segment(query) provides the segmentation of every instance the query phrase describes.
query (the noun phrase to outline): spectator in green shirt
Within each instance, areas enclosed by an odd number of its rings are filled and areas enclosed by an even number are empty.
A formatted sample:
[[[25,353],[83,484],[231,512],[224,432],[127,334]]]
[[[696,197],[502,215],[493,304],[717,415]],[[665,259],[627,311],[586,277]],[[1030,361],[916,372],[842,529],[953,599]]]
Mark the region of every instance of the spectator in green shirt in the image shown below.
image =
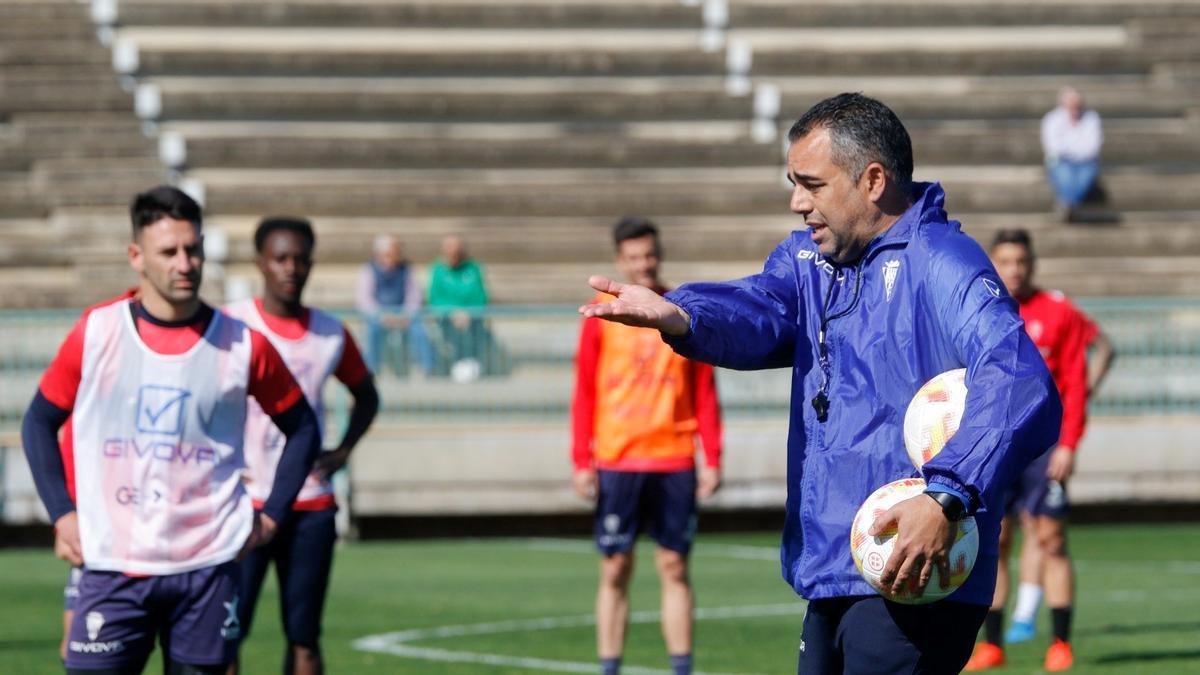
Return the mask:
[[[489,302],[482,266],[468,256],[466,244],[460,236],[450,235],[442,241],[442,257],[431,265],[428,307],[438,318],[438,323],[449,360],[448,371],[458,381],[471,381],[482,374],[501,374],[507,372],[506,359],[496,343],[484,319],[482,310]]]
[[[442,242],[442,257],[432,264],[428,300],[429,307],[441,310],[459,310],[482,307],[488,305],[488,296],[484,281],[482,267],[474,260],[468,257],[466,246],[462,238],[457,235],[448,235]]]

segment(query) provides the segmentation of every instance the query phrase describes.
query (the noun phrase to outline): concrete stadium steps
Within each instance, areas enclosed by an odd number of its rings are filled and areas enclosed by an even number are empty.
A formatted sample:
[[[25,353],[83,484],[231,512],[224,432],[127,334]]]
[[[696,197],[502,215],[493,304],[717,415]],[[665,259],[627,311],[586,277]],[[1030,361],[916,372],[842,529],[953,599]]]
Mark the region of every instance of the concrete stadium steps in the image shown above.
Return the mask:
[[[295,212],[318,216],[349,214],[397,217],[522,215],[531,216],[611,216],[622,213],[735,215],[776,211],[786,202],[787,194],[770,176],[740,185],[713,177],[701,182],[687,182],[681,177],[672,182],[636,183],[643,172],[616,170],[625,175],[572,182],[523,181],[480,182],[465,175],[454,177],[375,175],[346,176],[344,181],[326,170],[324,179],[317,176],[299,180],[276,180],[223,171],[205,181],[208,204],[214,212],[229,213]],[[192,172],[200,177],[207,172]]]
[[[120,39],[138,45],[138,74],[142,76],[171,75],[203,75],[233,71],[243,75],[351,77],[378,76],[438,77],[459,76],[619,76],[724,75],[725,53],[701,51],[699,32],[692,30],[547,30],[543,31],[459,30],[301,29],[271,30],[222,27],[218,29],[126,29],[119,32]]]
[[[395,78],[164,77],[146,79],[161,91],[164,121],[350,121],[454,123],[469,122],[567,122],[608,125],[621,122],[750,120],[753,116],[753,95],[729,95],[724,78],[684,77],[662,78]],[[1061,77],[904,77],[886,78],[792,77],[768,78],[764,81],[778,87],[782,95],[780,124],[787,124],[817,101],[840,91],[861,91],[886,101],[907,123],[950,120],[1037,120],[1052,106],[1063,81]],[[1090,104],[1105,118],[1181,118],[1200,106],[1200,90],[1156,84],[1150,77],[1106,76],[1079,80]]]
[[[28,172],[21,172],[15,180],[0,180],[0,217],[47,217],[55,208],[72,206],[93,208],[118,207],[127,205],[132,194],[167,180],[166,172],[154,157],[110,160],[76,159],[37,160]]]
[[[77,0],[3,0],[0,4],[0,22],[17,21],[28,21],[71,22],[81,17],[87,18],[86,8],[81,8],[81,3]]]
[[[372,27],[345,29],[266,29],[227,27],[206,29],[186,28],[121,29],[119,38],[139,46],[138,75],[205,75],[232,71],[246,75],[329,76],[499,76],[674,75],[723,74],[727,63],[724,51],[702,51],[700,32],[693,30],[575,30],[556,28],[541,30],[384,30]],[[829,75],[948,74],[962,75],[1065,74],[1147,74],[1149,59],[1131,48],[1131,35],[1121,27],[993,28],[989,27],[853,29],[736,30],[727,39],[753,48],[753,75],[794,75],[800,63],[805,71]],[[1017,41],[1025,46],[1022,50],[1010,49]]]
[[[1200,6],[1189,0],[1105,0],[1094,2],[1081,2],[1077,0],[1003,0],[983,2],[960,2],[953,0],[915,0],[858,2],[853,0],[817,0],[799,3],[788,0],[731,0],[729,7],[730,26],[735,27],[824,26],[978,26],[1109,25],[1129,19],[1163,17],[1200,17]]]
[[[317,0],[241,2],[221,0],[121,0],[118,19],[122,25],[153,26],[267,25],[276,26],[472,26],[476,27],[613,26],[701,26],[701,8],[686,6],[676,0],[583,2],[558,0],[522,0],[500,3],[471,0],[432,0],[401,2],[356,1],[322,2]],[[836,0],[796,3],[789,0],[733,0],[729,4],[730,25],[735,27],[824,26],[872,26],[1075,25],[1103,25],[1135,18],[1200,16],[1196,4],[1185,0],[1124,0],[1097,2],[1018,0],[961,3],[944,1],[858,2]]]
[[[437,256],[441,239],[449,233],[461,234],[470,242],[471,253],[483,261],[508,262],[549,262],[610,264],[612,218],[477,218],[417,219],[324,217],[313,220],[318,239],[318,264],[359,264],[368,258],[374,237],[385,232],[400,237],[411,260],[429,261]],[[1127,214],[1121,223],[1061,226],[1050,213],[1021,215],[953,212],[950,217],[961,221],[966,232],[986,247],[1000,228],[1022,227],[1033,232],[1041,257],[1105,257],[1123,249],[1131,255],[1200,256],[1200,237],[1195,236],[1195,223],[1200,221],[1200,213],[1151,212]],[[782,213],[770,216],[694,217],[668,216],[655,219],[662,233],[667,261],[760,261],[792,231],[805,228],[799,216]],[[229,237],[229,260],[249,263],[254,257],[252,237],[258,217],[213,217],[207,227],[221,229]],[[120,229],[115,244],[125,234]]]
[[[205,183],[209,207],[216,213],[261,213],[285,211],[313,216],[346,215],[409,217],[440,216],[610,216],[625,213],[668,215],[775,215],[785,208],[788,196],[780,169],[772,167],[704,169],[448,170],[198,170],[188,174]],[[918,180],[938,180],[946,187],[948,208],[953,212],[1043,212],[1054,202],[1041,167],[925,166],[916,173]],[[1174,172],[1116,168],[1106,171],[1107,210],[1200,210],[1200,194],[1193,189],[1200,177],[1195,170]]]
[[[231,2],[223,0],[121,0],[118,21],[123,26],[212,26],[216,25],[298,27],[367,26],[386,27],[417,27],[540,28],[548,26],[573,27],[698,27],[702,25],[700,7],[686,6],[677,0],[606,0],[599,2],[572,0],[517,0],[502,2],[482,0],[430,0],[410,2],[366,0],[341,0],[335,3],[319,0],[261,0],[257,2]]]
[[[27,278],[42,277],[51,279],[68,277],[62,272],[78,261],[80,255],[97,239],[107,244],[111,243],[106,233],[97,238],[86,232],[80,232],[63,223],[44,218],[0,218],[0,269],[25,271],[31,269],[38,270],[29,274]],[[126,228],[125,241],[129,237]]]
[[[667,124],[633,133],[621,126],[591,130],[572,130],[563,125],[376,125],[374,129],[334,123],[320,124],[165,125],[187,138],[187,168],[404,168],[650,167],[781,166],[783,154],[778,143],[754,143],[749,137],[749,124],[732,122],[709,131],[698,127],[694,134],[680,133],[679,125]],[[913,126],[910,130],[918,163],[1041,164],[1043,157],[1036,121],[1008,123],[1001,121],[952,122]],[[1154,120],[1115,120],[1107,126],[1103,158],[1106,165],[1192,163],[1200,159],[1200,124]]]
[[[745,136],[720,143],[705,139],[690,140],[649,138],[602,131],[530,136],[516,134],[509,138],[469,137],[436,138],[422,133],[379,135],[374,134],[308,135],[257,133],[220,136],[187,136],[187,168],[226,167],[257,168],[442,168],[453,167],[502,168],[541,167],[654,167],[773,166],[779,164],[781,154],[777,144],[756,144]]]
[[[988,121],[1037,120],[1056,105],[1057,95],[1065,80],[1061,77],[1027,77],[963,78],[951,77],[913,78],[909,77],[877,78],[837,82],[822,78],[768,78],[764,80],[779,87],[782,95],[783,120],[796,116],[825,97],[843,91],[860,91],[885,101],[907,125],[956,120]],[[1200,90],[1176,87],[1166,83],[1160,84],[1152,78],[1112,76],[1095,78],[1072,78],[1068,80],[1084,93],[1088,106],[1096,110],[1106,120],[1135,118],[1179,120],[1200,106]]]
[[[1013,164],[1039,164],[1043,162],[1039,125],[1034,121],[977,120],[956,122],[952,121],[924,125],[916,124],[910,126],[916,164],[961,162],[996,165]],[[1176,163],[1194,166],[1200,159],[1200,124],[1182,120],[1168,121],[1160,119],[1110,119],[1105,121],[1105,133],[1101,159],[1105,166],[1120,165],[1160,165]]]
[[[112,56],[97,42],[90,40],[7,39],[0,46],[0,66],[9,67],[13,66],[86,65],[108,65]]]
[[[849,51],[841,49],[811,49],[801,44],[796,47],[754,51],[752,74],[757,77],[784,76],[795,75],[801,63],[803,70],[828,74],[902,75],[919,72],[935,75],[949,74],[994,75],[1054,74],[1064,76],[1073,76],[1103,73],[1112,74],[1149,74],[1153,62],[1151,57],[1119,47],[1105,49],[1041,48],[1007,51],[994,49],[958,50]]]
[[[71,41],[85,42],[96,38],[96,27],[88,22],[65,21],[54,19],[19,17],[4,18],[0,15],[0,40],[6,43],[11,41],[36,39],[40,40]]]
[[[282,120],[394,121],[399,120],[438,122],[471,121],[601,121],[751,119],[752,97],[727,95],[722,78],[558,78],[550,79],[498,78],[447,80],[376,78],[150,78],[161,90],[164,120]]]
[[[143,159],[156,157],[157,144],[136,130],[93,129],[85,128],[51,135],[30,132],[27,128],[18,126],[10,128],[0,124],[0,170],[28,169],[38,160],[61,159],[99,159],[103,160],[122,159]]]

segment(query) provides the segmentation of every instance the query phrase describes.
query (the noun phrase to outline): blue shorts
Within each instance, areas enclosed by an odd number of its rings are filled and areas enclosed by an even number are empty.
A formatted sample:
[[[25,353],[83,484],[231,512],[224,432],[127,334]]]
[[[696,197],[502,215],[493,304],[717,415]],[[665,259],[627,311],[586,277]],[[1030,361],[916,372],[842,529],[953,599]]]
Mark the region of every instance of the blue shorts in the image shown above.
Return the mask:
[[[598,493],[594,524],[596,546],[605,555],[630,552],[638,536],[644,529],[662,547],[687,555],[690,551],[697,524],[696,494],[696,472],[692,470],[673,472],[628,472],[600,470],[598,474]]]
[[[289,643],[318,650],[323,608],[331,569],[336,533],[335,520],[336,508],[317,511],[294,511],[285,520],[270,543],[257,549],[241,561],[243,602],[240,609],[244,640],[249,634],[256,605],[268,567],[274,561],[279,584],[284,633]]]
[[[64,611],[74,611],[79,594],[79,583],[82,573],[82,567],[71,566],[69,570],[67,581],[64,587],[63,593],[64,599],[63,607]]]
[[[79,670],[118,669],[142,670],[152,651],[156,635],[169,659],[179,664],[201,666],[225,665],[234,660],[240,628],[238,605],[239,566],[231,562],[180,574],[142,577],[130,577],[119,572],[83,570],[79,582],[79,594],[68,634],[66,668]]]
[[[921,605],[905,605],[886,601],[880,595],[813,600],[809,602],[804,619],[797,675],[889,675],[894,674],[947,675],[960,673],[970,657],[978,631],[988,610],[987,606],[944,601]]]
[[[1009,513],[1015,511],[1024,515],[1044,516],[1060,520],[1065,519],[1070,511],[1065,484],[1047,478],[1047,473],[1050,457],[1054,450],[1049,450],[1029,464],[1013,486],[1007,504]]]

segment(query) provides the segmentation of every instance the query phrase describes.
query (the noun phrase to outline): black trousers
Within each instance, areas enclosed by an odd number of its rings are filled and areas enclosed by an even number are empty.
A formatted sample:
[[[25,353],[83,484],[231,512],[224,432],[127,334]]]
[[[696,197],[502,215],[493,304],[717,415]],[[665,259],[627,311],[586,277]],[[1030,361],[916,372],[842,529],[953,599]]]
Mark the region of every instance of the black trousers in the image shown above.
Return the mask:
[[[984,606],[943,601],[922,605],[906,605],[890,602],[879,596],[813,600],[809,602],[804,620],[798,671],[798,675],[889,675],[896,674],[947,675],[960,673],[971,654],[975,640],[988,608]]]

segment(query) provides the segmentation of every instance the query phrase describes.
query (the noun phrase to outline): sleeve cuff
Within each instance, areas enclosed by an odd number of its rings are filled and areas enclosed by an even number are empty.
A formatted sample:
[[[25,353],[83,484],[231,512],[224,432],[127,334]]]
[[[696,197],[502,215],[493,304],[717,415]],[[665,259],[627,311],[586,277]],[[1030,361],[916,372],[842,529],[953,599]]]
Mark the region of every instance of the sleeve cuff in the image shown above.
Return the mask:
[[[960,501],[963,505],[966,513],[970,514],[973,513],[971,502],[965,493],[937,479],[932,479],[924,492],[929,493],[947,493],[952,495]]]

